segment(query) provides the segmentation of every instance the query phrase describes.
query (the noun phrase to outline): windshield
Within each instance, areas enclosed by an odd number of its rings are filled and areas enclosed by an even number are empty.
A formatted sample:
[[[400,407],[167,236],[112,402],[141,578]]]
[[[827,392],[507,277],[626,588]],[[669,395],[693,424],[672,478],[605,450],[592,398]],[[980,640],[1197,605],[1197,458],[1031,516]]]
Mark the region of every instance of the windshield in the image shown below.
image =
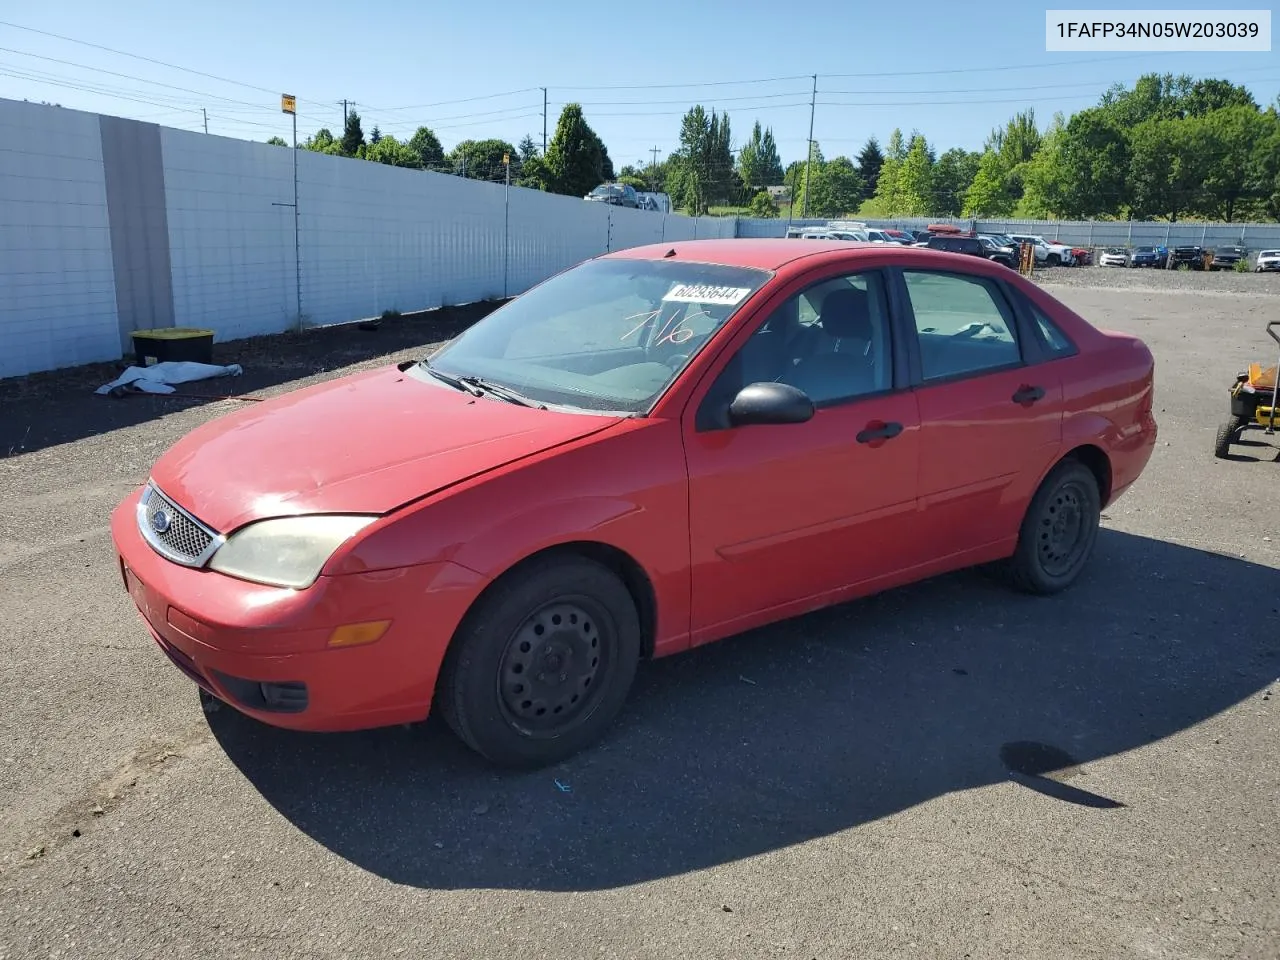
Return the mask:
[[[666,260],[597,259],[583,263],[544,282],[491,313],[430,359],[429,366],[451,377],[476,377],[510,389],[538,403],[593,411],[644,413],[708,341],[773,274],[757,269]]]
[[[1153,253],[1155,252],[1154,248],[1150,247],[1140,247],[1135,251],[1138,253]]]
[[[621,186],[611,185],[602,185],[595,188],[591,192],[590,196],[609,196],[622,195],[624,191]]]

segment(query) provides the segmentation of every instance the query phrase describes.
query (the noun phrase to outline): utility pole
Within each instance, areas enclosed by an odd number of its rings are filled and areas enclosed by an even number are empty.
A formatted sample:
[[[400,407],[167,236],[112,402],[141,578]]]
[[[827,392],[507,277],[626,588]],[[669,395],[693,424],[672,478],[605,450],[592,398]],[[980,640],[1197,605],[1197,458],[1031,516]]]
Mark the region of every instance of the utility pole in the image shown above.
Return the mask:
[[[657,182],[656,178],[657,166],[657,155],[660,147],[654,146],[650,151],[653,158],[651,167],[650,184],[651,190],[656,191]]]
[[[547,88],[542,86],[543,98],[543,108],[542,115],[543,123],[542,146],[542,153],[545,158],[547,147]]]
[[[817,75],[812,76],[813,83],[811,99],[811,111],[808,142],[808,152],[805,167],[805,192],[802,207],[802,219],[807,218],[807,207],[810,190],[810,169],[812,160],[814,119],[816,104],[816,95]]]
[[[202,112],[204,127],[204,132],[207,136],[208,132],[208,125],[207,110],[204,108],[202,108]]]
[[[342,102],[343,108],[343,125],[344,131],[346,126],[348,115],[348,102],[345,98]]]

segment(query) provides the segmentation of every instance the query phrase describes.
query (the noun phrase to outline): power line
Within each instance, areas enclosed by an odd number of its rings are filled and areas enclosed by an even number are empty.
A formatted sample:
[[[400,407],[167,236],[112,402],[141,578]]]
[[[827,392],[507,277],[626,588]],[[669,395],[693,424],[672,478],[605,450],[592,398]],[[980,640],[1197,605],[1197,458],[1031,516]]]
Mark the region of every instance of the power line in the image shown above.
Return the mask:
[[[221,96],[161,82],[136,78],[130,75],[65,60],[8,48],[0,47],[0,52],[8,53],[104,74],[133,81],[191,94],[204,99],[214,99],[262,110],[272,109],[263,105]]]
[[[835,79],[914,76],[930,76],[963,73],[980,73],[1030,69],[1043,70],[1050,66],[1042,61],[1037,63],[980,67],[949,68],[937,70],[884,72],[827,74],[822,75],[824,79]],[[1091,63],[1107,63],[1149,58],[1164,55],[1158,52],[1117,56],[1070,60],[1069,66],[1073,68],[1079,65]]]
[[[126,57],[234,85],[277,96],[279,92],[260,87],[240,81],[227,78],[140,55],[131,53],[102,45],[10,22],[0,21],[0,25],[41,35],[101,50]]]

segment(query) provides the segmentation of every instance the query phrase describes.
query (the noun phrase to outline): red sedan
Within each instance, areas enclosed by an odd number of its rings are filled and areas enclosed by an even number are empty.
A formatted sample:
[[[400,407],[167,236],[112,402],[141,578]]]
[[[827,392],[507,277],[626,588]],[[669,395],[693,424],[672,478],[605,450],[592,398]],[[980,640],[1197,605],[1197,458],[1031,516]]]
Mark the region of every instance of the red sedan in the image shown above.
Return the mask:
[[[1021,590],[1049,594],[1075,582],[1094,548],[1101,511],[1140,476],[1155,444],[1152,354],[1138,338],[1099,331],[1032,283],[985,259],[912,248],[822,241],[710,240],[639,247],[592,260],[559,274],[495,311],[427,360],[364,372],[288,394],[208,423],[178,442],[112,516],[123,579],[157,644],[190,679],[227,704],[272,725],[321,732],[419,721],[436,707],[464,742],[498,764],[533,765],[559,760],[595,741],[623,708],[639,659],[672,654],[774,621],[966,566],[997,563]]]

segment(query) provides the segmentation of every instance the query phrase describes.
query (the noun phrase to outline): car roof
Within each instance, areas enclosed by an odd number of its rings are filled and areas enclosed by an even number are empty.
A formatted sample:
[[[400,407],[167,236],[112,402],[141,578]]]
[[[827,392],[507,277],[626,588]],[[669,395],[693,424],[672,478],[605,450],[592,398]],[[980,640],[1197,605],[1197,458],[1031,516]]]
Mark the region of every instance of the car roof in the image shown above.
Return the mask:
[[[610,259],[665,259],[670,251],[675,251],[675,258],[688,261],[773,270],[803,258],[838,252],[853,255],[882,256],[891,248],[896,257],[905,258],[906,262],[919,262],[923,264],[938,264],[938,256],[951,256],[926,249],[894,245],[890,248],[883,244],[841,240],[815,240],[801,244],[792,239],[774,238],[739,238],[678,241],[633,247],[604,255]]]

